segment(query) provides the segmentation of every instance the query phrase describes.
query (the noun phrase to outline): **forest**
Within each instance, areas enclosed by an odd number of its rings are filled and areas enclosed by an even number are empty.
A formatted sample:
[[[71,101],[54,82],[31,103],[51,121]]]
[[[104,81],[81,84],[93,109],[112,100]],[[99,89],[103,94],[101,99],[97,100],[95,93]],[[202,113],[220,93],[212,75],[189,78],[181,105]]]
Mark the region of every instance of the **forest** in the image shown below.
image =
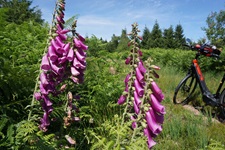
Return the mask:
[[[199,116],[180,105],[174,105],[172,101],[174,90],[189,68],[191,60],[195,57],[195,52],[187,49],[182,45],[186,43],[182,23],[162,30],[157,20],[152,28],[145,27],[141,36],[137,23],[132,24],[132,32],[121,28],[121,36],[113,34],[109,42],[93,35],[89,37],[84,37],[76,30],[78,18],[74,17],[64,20],[66,13],[66,0],[57,0],[53,14],[53,21],[50,26],[42,17],[42,13],[38,7],[31,7],[32,1],[26,0],[0,0],[0,137],[0,149],[24,150],[29,149],[45,150],[58,149],[96,150],[121,149],[136,150],[151,149],[160,150],[164,149],[173,150],[193,149],[204,150],[225,150],[225,142],[224,138],[225,132],[224,120],[218,119],[214,108],[208,106],[204,107],[198,90],[195,99],[190,105],[196,108],[202,108]],[[207,57],[202,57],[199,62],[206,79],[207,84],[211,91],[215,91],[223,75],[225,53],[223,53],[225,42],[225,9],[218,12],[212,12],[206,19],[207,27],[202,28],[208,40],[222,50],[219,60]],[[190,44],[202,44],[207,40],[203,38]]]

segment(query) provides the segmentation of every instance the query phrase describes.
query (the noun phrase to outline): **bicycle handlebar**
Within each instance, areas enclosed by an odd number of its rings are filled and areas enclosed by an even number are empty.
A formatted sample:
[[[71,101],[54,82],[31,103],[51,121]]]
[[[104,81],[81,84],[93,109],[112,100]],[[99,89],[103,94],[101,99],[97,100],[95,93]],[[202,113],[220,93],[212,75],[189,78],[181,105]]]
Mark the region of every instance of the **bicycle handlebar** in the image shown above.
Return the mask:
[[[198,53],[205,56],[210,57],[220,58],[220,55],[221,51],[217,49],[213,49],[211,45],[209,45],[205,44],[201,45],[198,44],[194,46],[192,45],[184,44],[182,45],[190,48],[190,49],[194,51],[198,51]]]

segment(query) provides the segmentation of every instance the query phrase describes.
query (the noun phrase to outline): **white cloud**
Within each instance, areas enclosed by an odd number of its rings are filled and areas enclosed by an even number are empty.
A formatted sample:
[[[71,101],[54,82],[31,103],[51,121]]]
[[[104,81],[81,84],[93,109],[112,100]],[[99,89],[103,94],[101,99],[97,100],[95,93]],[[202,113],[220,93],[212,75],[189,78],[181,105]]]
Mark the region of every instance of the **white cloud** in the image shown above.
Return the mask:
[[[91,25],[89,26],[95,25],[93,26],[99,25],[103,25],[112,26],[116,24],[112,21],[104,17],[102,17],[90,15],[91,16],[80,16],[78,19],[78,23],[81,25]]]

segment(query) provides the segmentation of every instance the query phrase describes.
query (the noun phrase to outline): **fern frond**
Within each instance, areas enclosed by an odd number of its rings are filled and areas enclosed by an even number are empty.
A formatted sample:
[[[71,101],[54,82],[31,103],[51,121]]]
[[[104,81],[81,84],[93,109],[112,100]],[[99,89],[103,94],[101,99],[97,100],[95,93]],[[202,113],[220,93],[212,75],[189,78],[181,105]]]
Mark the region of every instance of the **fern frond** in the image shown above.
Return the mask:
[[[76,16],[73,16],[67,20],[65,21],[64,28],[67,29],[71,29],[71,27],[75,20],[77,20],[78,16],[79,15],[74,15]]]
[[[2,130],[6,125],[8,121],[8,119],[6,118],[1,118],[0,123],[0,133]]]

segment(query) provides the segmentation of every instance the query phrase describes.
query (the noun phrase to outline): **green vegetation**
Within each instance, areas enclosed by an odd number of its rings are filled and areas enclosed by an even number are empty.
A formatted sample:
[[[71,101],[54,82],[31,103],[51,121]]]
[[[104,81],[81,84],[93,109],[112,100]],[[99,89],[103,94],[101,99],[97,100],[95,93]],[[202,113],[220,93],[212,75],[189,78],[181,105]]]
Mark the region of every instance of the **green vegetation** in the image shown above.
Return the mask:
[[[100,149],[120,149],[120,147],[113,147],[119,134],[124,143],[129,138],[127,133],[132,132],[130,125],[131,122],[127,122],[121,127],[121,118],[123,111],[123,106],[118,106],[117,101],[124,89],[124,78],[129,70],[125,64],[125,60],[130,50],[123,50],[127,44],[126,30],[122,30],[121,36],[112,35],[112,40],[108,42],[97,38],[95,35],[86,39],[86,43],[89,47],[87,54],[87,68],[85,74],[85,81],[83,85],[76,85],[70,84],[68,90],[79,97],[76,103],[77,108],[76,117],[80,117],[80,121],[74,122],[66,129],[64,125],[65,108],[64,104],[67,98],[65,93],[55,99],[54,107],[54,111],[50,116],[52,122],[47,132],[43,132],[39,130],[38,126],[43,113],[39,103],[35,103],[33,107],[30,106],[34,88],[40,65],[41,58],[46,46],[47,36],[49,27],[45,25],[40,17],[40,12],[33,8],[29,8],[31,3],[25,0],[20,1],[18,6],[19,0],[2,0],[0,3],[0,110],[0,149],[38,149],[42,150],[61,149],[75,149],[79,150]],[[166,108],[165,118],[162,133],[155,138],[157,145],[152,149],[161,150],[182,150],[186,149],[195,150],[212,150],[216,149],[221,150],[225,149],[225,143],[224,139],[225,131],[225,127],[224,123],[216,122],[211,118],[217,119],[212,113],[211,108],[205,108],[204,115],[197,115],[181,106],[172,104],[172,98],[175,87],[184,76],[191,61],[195,55],[194,51],[185,50],[180,47],[184,39],[182,26],[178,25],[174,30],[171,26],[162,32],[157,21],[151,32],[146,26],[143,35],[143,41],[140,43],[143,54],[142,60],[147,60],[150,56],[154,60],[153,64],[160,66],[162,68],[157,72],[161,78],[155,80],[165,95],[165,99],[162,103]],[[222,50],[221,59],[217,60],[207,57],[200,58],[200,65],[206,79],[207,84],[210,90],[214,92],[223,74],[225,53]],[[139,137],[126,148],[129,149],[142,150],[147,148],[145,137]],[[196,99],[190,104],[199,107],[204,105],[201,100],[198,91],[196,91]],[[75,145],[69,144],[67,140],[68,136],[72,138],[76,141]],[[162,38],[152,42],[156,45],[149,45],[152,36]],[[15,19],[14,7],[17,8],[19,19]],[[222,39],[216,38],[216,42],[224,46],[224,43],[220,43]],[[32,108],[32,117],[27,121],[28,115]],[[216,24],[221,22],[221,17],[218,17]],[[215,16],[221,16],[224,11],[221,13],[216,13]],[[168,42],[166,39],[170,40],[173,34],[173,41]],[[206,30],[208,34],[215,30]],[[164,48],[160,43],[166,43]],[[175,43],[173,46],[168,43]]]

